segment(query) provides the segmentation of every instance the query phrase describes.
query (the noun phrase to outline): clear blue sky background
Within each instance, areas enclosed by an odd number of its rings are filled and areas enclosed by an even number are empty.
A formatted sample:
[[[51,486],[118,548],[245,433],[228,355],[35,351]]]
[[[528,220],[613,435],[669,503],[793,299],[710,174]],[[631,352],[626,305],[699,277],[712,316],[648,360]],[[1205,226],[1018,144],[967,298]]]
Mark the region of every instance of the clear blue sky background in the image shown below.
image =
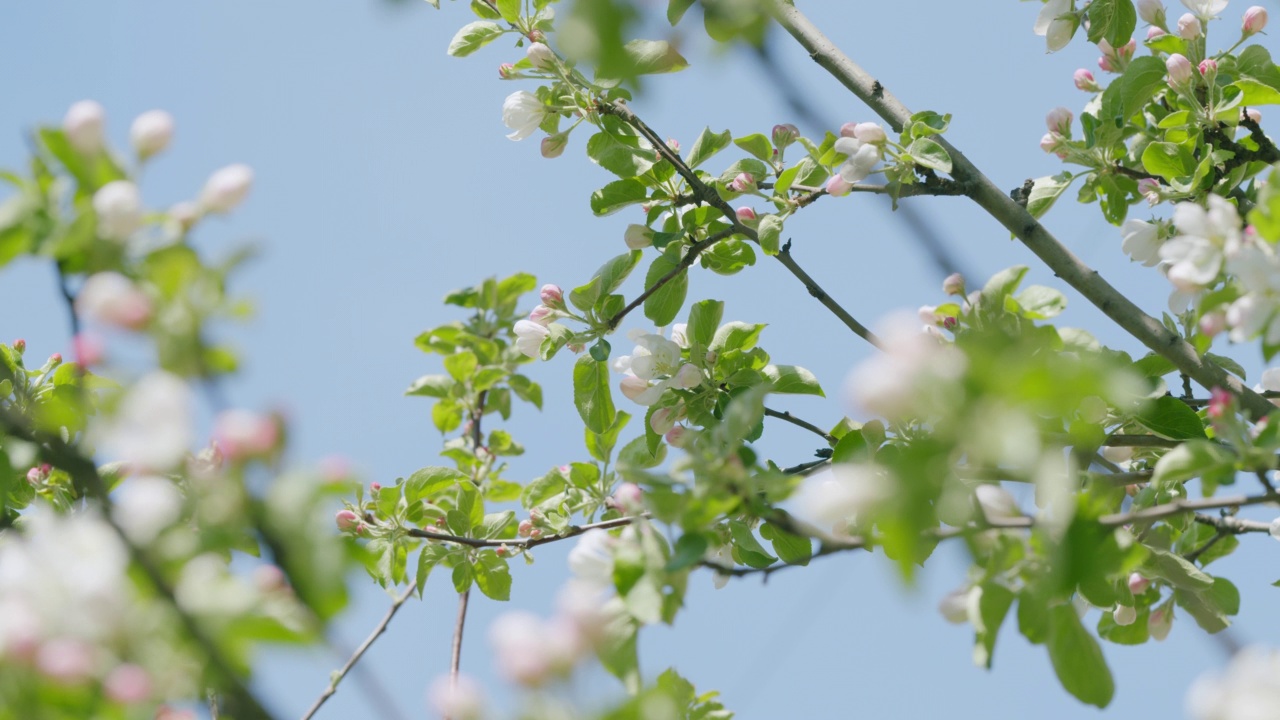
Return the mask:
[[[304,463],[332,453],[348,456],[368,479],[387,482],[436,461],[439,442],[424,401],[400,396],[411,380],[440,366],[411,345],[417,332],[456,317],[438,302],[447,290],[522,269],[567,287],[584,282],[600,261],[622,250],[622,231],[638,210],[596,220],[588,210],[589,193],[612,178],[585,159],[582,136],[556,161],[539,157],[536,138],[516,145],[503,137],[500,102],[523,84],[498,81],[496,67],[522,53],[499,43],[464,61],[445,57],[447,41],[471,17],[464,3],[386,5],[372,0],[300,2],[122,0],[108,4],[47,0],[9,4],[0,14],[0,64],[9,70],[0,116],[0,167],[18,168],[26,155],[22,133],[37,123],[58,121],[70,102],[93,97],[108,108],[111,137],[122,147],[133,116],[159,106],[177,117],[176,145],[147,169],[142,192],[152,208],[195,196],[210,171],[232,162],[246,162],[258,172],[253,194],[240,213],[201,226],[196,243],[213,256],[248,238],[262,243],[263,256],[239,277],[235,289],[255,298],[261,310],[254,323],[225,333],[245,352],[245,371],[228,388],[237,405],[286,408],[294,423],[292,458]],[[880,556],[840,555],[776,575],[765,588],[755,579],[713,591],[710,577],[696,577],[675,628],[652,628],[642,635],[642,662],[651,676],[671,663],[703,689],[717,689],[743,720],[790,717],[1084,718],[1099,715],[1060,690],[1043,648],[1031,647],[1007,624],[990,673],[970,664],[970,629],[945,624],[933,609],[938,598],[962,579],[967,566],[960,547],[941,548],[915,590],[906,591]],[[1076,66],[1095,67],[1096,50],[1080,43],[1049,57],[1031,30],[1038,4],[902,1],[891,3],[802,2],[833,39],[913,108],[953,112],[951,139],[1004,188],[1060,169],[1037,145],[1046,111],[1059,103],[1078,110],[1088,98],[1070,83]],[[880,197],[822,200],[787,224],[796,259],[859,318],[870,323],[893,309],[940,303],[939,276]],[[649,82],[633,107],[660,132],[689,144],[705,124],[747,135],[791,119],[748,55],[709,48],[693,16],[680,28],[693,69]],[[689,297],[726,299],[726,318],[769,323],[762,342],[777,360],[814,370],[834,397],[848,368],[870,353],[775,263],[765,263],[730,280],[695,272]],[[1186,684],[1224,659],[1218,644],[1182,615],[1166,643],[1135,648],[1104,646],[1119,688],[1107,717],[1179,715]],[[422,716],[426,683],[446,669],[455,595],[443,582],[430,582],[424,601],[409,604],[366,661],[408,717]],[[547,389],[545,412],[519,407],[508,428],[530,451],[513,462],[515,477],[531,478],[553,465],[586,457],[569,391],[569,359],[563,356],[530,371]],[[28,260],[0,270],[0,338],[26,337],[35,356],[69,349],[51,268]],[[1046,222],[1075,251],[1154,314],[1165,307],[1166,282],[1121,256],[1119,233],[1094,208],[1063,203]],[[979,278],[1013,263],[1032,264],[1032,281],[1064,288],[988,217],[962,199],[911,199]],[[484,635],[493,616],[511,607],[547,612],[564,577],[564,548],[547,547],[532,568],[516,567],[512,603],[474,602],[463,655],[464,668],[484,680],[501,707],[514,698],[493,676]],[[1273,642],[1280,628],[1269,583],[1280,577],[1276,544],[1254,535],[1218,569],[1238,582],[1245,601],[1235,633],[1244,642]],[[256,683],[282,717],[297,717],[324,685],[339,656],[318,652],[268,654]],[[873,118],[785,38],[779,38],[780,59],[792,80],[821,111],[839,122]],[[342,644],[355,645],[389,603],[381,590],[361,580],[353,606],[336,629]],[[1085,326],[1114,348],[1141,350],[1072,292],[1063,324]],[[784,465],[807,459],[815,445],[802,431],[770,425],[762,447]],[[328,718],[376,716],[369,699],[349,682],[320,714]],[[828,426],[844,412],[835,400],[788,400],[788,409]],[[598,670],[581,676],[573,690],[589,698],[621,691]],[[1232,33],[1245,3],[1232,3],[1218,35]],[[1262,361],[1252,346],[1238,352],[1254,379]]]

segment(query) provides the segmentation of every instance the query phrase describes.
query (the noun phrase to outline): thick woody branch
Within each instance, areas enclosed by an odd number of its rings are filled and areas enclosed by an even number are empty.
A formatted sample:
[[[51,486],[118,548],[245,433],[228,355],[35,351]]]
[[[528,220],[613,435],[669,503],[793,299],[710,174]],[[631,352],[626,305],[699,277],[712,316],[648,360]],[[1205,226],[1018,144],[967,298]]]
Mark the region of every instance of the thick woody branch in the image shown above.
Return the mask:
[[[1144,345],[1167,359],[1205,388],[1224,387],[1240,397],[1245,410],[1256,419],[1273,410],[1271,404],[1218,365],[1199,356],[1191,345],[1143,311],[1066,248],[1017,202],[1002,191],[944,137],[935,138],[949,153],[953,166],[952,178],[968,184],[970,198],[1013,234],[1063,280]],[[770,10],[779,23],[808,51],[812,59],[864,102],[895,130],[900,131],[911,115],[911,111],[877,81],[836,47],[801,11],[785,0],[769,0]]]

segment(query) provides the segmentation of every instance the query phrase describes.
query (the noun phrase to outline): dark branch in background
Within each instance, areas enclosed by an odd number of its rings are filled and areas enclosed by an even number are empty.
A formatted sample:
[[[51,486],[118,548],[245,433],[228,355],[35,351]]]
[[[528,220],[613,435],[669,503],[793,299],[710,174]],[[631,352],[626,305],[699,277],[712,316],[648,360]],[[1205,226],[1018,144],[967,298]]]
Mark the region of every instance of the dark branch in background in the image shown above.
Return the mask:
[[[796,263],[791,254],[791,241],[787,240],[776,258],[804,284],[810,295],[826,307],[850,329],[857,335],[876,347],[883,349],[881,342],[877,336],[855,319],[837,302],[828,295],[815,280]]]
[[[702,252],[709,248],[717,242],[732,236],[737,231],[733,228],[729,228],[692,244],[681,259],[677,266],[660,278],[640,295],[616,314],[608,320],[608,329],[614,330],[624,317],[645,302],[653,293],[685,272],[695,262]]]
[[[187,633],[208,660],[209,669],[222,685],[230,702],[233,717],[249,720],[268,720],[272,717],[239,675],[214,638],[208,635],[196,619],[182,608],[159,566],[139,546],[132,542],[110,513],[111,503],[103,481],[92,461],[81,455],[77,449],[56,437],[39,435],[5,412],[0,414],[0,428],[7,434],[36,445],[42,460],[68,473],[81,496],[94,498],[101,507],[103,519],[113,530],[127,550],[133,563],[141,570],[158,594],[173,610]]]
[[[807,128],[812,135],[814,131],[835,130],[839,125],[822,116],[809,102],[792,79],[784,73],[773,52],[772,30],[764,34],[760,44],[754,48],[753,54],[765,75],[788,108]],[[909,236],[918,241],[941,277],[945,277],[956,271],[967,277],[976,278],[950,251],[935,227],[914,207],[902,205],[893,213],[909,227]],[[854,191],[875,192],[867,187],[854,186]],[[904,194],[918,194],[908,192],[914,185],[903,188]],[[921,191],[920,194],[950,194],[942,193]]]
[[[470,588],[459,595],[459,602],[454,634],[453,638],[450,668],[450,679],[451,687],[456,689],[460,668],[460,662],[462,643],[469,598]],[[444,720],[452,720],[446,716]]]
[[[355,651],[341,669],[333,675],[328,686],[302,717],[301,720],[310,720],[320,708],[336,691],[339,684],[347,674],[353,671],[357,664],[372,645],[386,630],[389,624],[400,608],[416,590],[416,586],[412,585],[395,599],[382,619],[360,646]]]
[[[764,411],[765,416],[773,417],[785,421],[809,431],[821,437],[828,443],[833,445],[837,442],[836,438],[817,426],[794,416],[788,411],[777,411],[765,406]]]
[[[471,538],[417,528],[404,528],[405,533],[409,536],[431,540],[450,542],[475,548],[496,547],[530,548],[575,537],[593,529],[610,529],[628,525],[637,518],[633,516],[613,519],[581,526],[572,526],[564,532],[556,535],[545,535],[538,538],[517,538],[502,540]],[[648,517],[647,513],[638,517]]]

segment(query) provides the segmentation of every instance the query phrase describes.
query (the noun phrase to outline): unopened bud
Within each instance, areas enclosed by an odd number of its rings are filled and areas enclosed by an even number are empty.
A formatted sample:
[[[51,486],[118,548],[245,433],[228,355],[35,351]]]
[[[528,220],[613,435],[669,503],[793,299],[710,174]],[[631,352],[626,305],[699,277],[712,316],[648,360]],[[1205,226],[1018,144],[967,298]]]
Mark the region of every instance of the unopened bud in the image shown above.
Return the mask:
[[[508,555],[509,551],[506,545],[499,545],[495,550],[495,554],[499,557],[504,557]]]
[[[1147,29],[1146,38],[1149,42],[1168,33],[1163,28],[1153,25]]]
[[[526,538],[530,537],[534,529],[533,522],[527,519],[521,521],[518,526],[518,536]]]
[[[1268,19],[1267,10],[1260,6],[1252,6],[1246,10],[1243,17],[1242,26],[1242,34],[1247,37],[1260,32],[1265,28]]]
[[[543,138],[540,144],[540,153],[544,158],[551,159],[561,156],[567,145],[568,133],[559,133]]]
[[[378,492],[382,489],[382,485],[375,481],[370,483],[370,491],[374,493]]]
[[[563,307],[564,302],[562,289],[558,285],[550,284],[544,284],[540,290],[540,298],[543,304],[549,307],[554,308]]]
[[[1163,3],[1159,0],[1138,0],[1137,5],[1137,9],[1138,13],[1143,20],[1151,25],[1162,26],[1165,21],[1165,9]]]
[[[612,498],[615,506],[621,511],[627,514],[634,514],[643,510],[643,491],[638,485],[628,482],[623,482],[615,491]]]
[[[62,127],[67,139],[76,150],[85,155],[94,155],[101,151],[105,144],[105,111],[101,105],[91,100],[84,100],[75,103],[69,108],[64,118]]]
[[[726,186],[728,190],[737,193],[744,193],[755,188],[756,182],[754,178],[749,174],[744,172],[739,174],[731,181]]]
[[[667,138],[666,143],[667,147],[674,152],[678,153],[681,146],[677,139],[671,138]]]
[[[684,426],[676,425],[665,433],[664,438],[667,443],[674,447],[680,448],[684,446],[683,443],[689,438],[689,431]]]
[[[144,160],[164,150],[171,142],[174,131],[174,123],[173,118],[168,112],[161,110],[152,110],[139,115],[132,124],[130,131],[130,138],[138,157]]]
[[[1046,116],[1046,124],[1049,131],[1068,138],[1071,134],[1071,127],[1074,117],[1072,112],[1068,109],[1064,107],[1057,107],[1050,111]]]
[[[1083,91],[1092,92],[1097,92],[1101,89],[1097,82],[1092,72],[1084,68],[1080,68],[1075,71],[1073,75],[1073,80],[1076,88]]]
[[[335,519],[338,528],[343,531],[355,531],[361,524],[359,516],[353,511],[349,509],[344,509],[337,512]]]
[[[828,194],[835,197],[841,197],[849,194],[854,184],[846,180],[843,176],[837,173],[830,178],[826,184],[825,189]]]
[[[54,353],[49,357],[48,364],[53,367],[60,365],[63,361],[63,356],[59,353]]]
[[[527,57],[534,68],[545,70],[549,70],[555,67],[557,59],[554,52],[545,44],[541,42],[533,42],[528,47],[526,51]]]
[[[499,66],[499,75],[502,80],[513,79],[518,76],[513,64],[509,63],[504,63]]]
[[[1220,312],[1212,312],[1206,314],[1200,318],[1198,325],[1201,333],[1210,338],[1214,337],[1226,329],[1226,317],[1224,313]]]
[[[1135,608],[1127,606],[1117,606],[1113,612],[1113,619],[1116,625],[1123,626],[1127,626],[1132,624],[1136,621],[1137,615]]]
[[[842,137],[848,137],[852,138],[855,137],[855,130],[857,126],[857,123],[849,122],[842,125],[839,131],[839,135]]]
[[[1171,628],[1173,619],[1172,608],[1163,608],[1152,611],[1148,620],[1148,630],[1151,638],[1157,641],[1161,641],[1165,640],[1169,633]]]
[[[1200,37],[1203,33],[1203,27],[1199,18],[1191,13],[1187,13],[1180,17],[1177,23],[1178,35],[1185,40],[1194,40]]]
[[[747,207],[741,207],[736,209],[735,213],[739,221],[749,225],[757,222],[757,215],[753,208]]]
[[[855,125],[854,132],[854,137],[864,143],[881,145],[887,141],[887,136],[884,130],[879,124],[872,122],[865,122]]]
[[[207,181],[201,194],[200,203],[205,210],[212,212],[226,213],[231,211],[243,201],[248,194],[254,178],[253,170],[249,166],[242,164],[234,164],[215,171]]]
[[[15,351],[20,355],[24,353],[26,349],[27,345],[25,339],[20,338],[15,340],[14,339],[12,346]]]
[[[1191,78],[1192,68],[1190,61],[1184,56],[1174,52],[1166,61],[1166,66],[1171,84],[1177,85],[1184,85],[1189,82]]]
[[[650,427],[657,435],[664,435],[675,426],[675,415],[671,408],[659,408],[650,416]]]
[[[778,124],[773,127],[772,134],[772,141],[774,146],[780,149],[784,149],[796,141],[799,136],[799,130],[794,124]]]
[[[1243,123],[1246,119],[1256,124],[1260,123],[1262,119],[1262,114],[1257,108],[1249,107],[1242,110],[1241,120]]]
[[[1132,594],[1137,595],[1142,594],[1150,585],[1150,580],[1139,573],[1135,573],[1130,574],[1128,581],[1128,586]]]
[[[676,384],[683,389],[691,389],[699,387],[702,383],[704,379],[702,372],[697,366],[691,363],[686,363],[681,365],[676,374],[675,379]]]
[[[631,224],[627,228],[624,234],[624,240],[628,248],[633,249],[643,249],[651,246],[653,239],[653,231],[644,225],[636,224]]]

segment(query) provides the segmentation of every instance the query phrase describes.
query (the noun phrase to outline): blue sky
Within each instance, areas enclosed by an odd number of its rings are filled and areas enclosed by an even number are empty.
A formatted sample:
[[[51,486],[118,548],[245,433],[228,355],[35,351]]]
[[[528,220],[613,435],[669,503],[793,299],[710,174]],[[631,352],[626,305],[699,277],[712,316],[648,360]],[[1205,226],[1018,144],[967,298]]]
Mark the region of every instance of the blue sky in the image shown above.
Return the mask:
[[[263,253],[233,285],[259,305],[257,318],[225,333],[244,353],[244,370],[227,388],[239,406],[285,409],[293,422],[291,455],[298,463],[343,454],[371,480],[386,482],[436,462],[439,443],[425,401],[401,396],[409,381],[440,366],[411,345],[416,333],[455,317],[438,302],[447,290],[520,270],[568,287],[582,283],[603,259],[622,251],[622,230],[639,212],[592,218],[587,197],[612,177],[586,160],[580,136],[558,160],[541,159],[535,139],[512,144],[499,118],[502,98],[524,85],[497,80],[497,66],[522,54],[498,43],[463,61],[443,52],[455,30],[471,19],[464,3],[386,5],[372,0],[47,2],[10,4],[0,23],[0,60],[11,72],[0,114],[0,167],[19,168],[25,155],[22,133],[37,123],[58,121],[70,102],[91,97],[107,107],[111,137],[122,146],[130,120],[147,109],[166,108],[177,118],[176,144],[147,168],[142,194],[152,208],[195,196],[210,171],[236,161],[255,167],[257,182],[243,210],[199,229],[197,244],[214,257],[247,239],[260,243]],[[651,675],[672,664],[702,689],[717,689],[743,720],[783,717],[1004,717],[1027,713],[1050,719],[1096,717],[1059,688],[1043,648],[1031,647],[1007,625],[989,673],[970,664],[971,630],[945,624],[933,609],[938,598],[962,580],[967,565],[959,546],[941,548],[914,590],[904,590],[883,556],[839,555],[799,569],[713,591],[710,577],[697,577],[675,628],[651,628],[642,637],[642,662]],[[1045,112],[1059,103],[1078,111],[1088,98],[1070,83],[1075,67],[1095,67],[1096,51],[1080,42],[1051,57],[1032,33],[1035,4],[904,1],[892,3],[805,3],[814,20],[910,107],[955,113],[948,137],[1003,188],[1060,170],[1056,160],[1037,149]],[[796,259],[860,320],[869,324],[892,310],[940,302],[939,276],[880,197],[821,201],[786,224]],[[694,273],[689,299],[724,298],[727,318],[770,324],[761,341],[777,362],[805,365],[817,374],[833,399],[790,399],[785,407],[824,426],[839,420],[838,390],[845,373],[870,350],[825,311],[777,263],[764,263],[732,279]],[[651,126],[687,145],[705,125],[749,135],[792,120],[749,56],[707,47],[692,16],[679,29],[692,69],[653,80],[632,106]],[[1199,672],[1224,661],[1217,643],[1182,616],[1163,646],[1104,646],[1119,686],[1109,717],[1180,714],[1184,689]],[[423,602],[410,602],[366,661],[408,717],[421,716],[426,683],[446,669],[455,595],[433,580]],[[561,357],[530,370],[548,395],[545,412],[519,407],[508,428],[530,451],[513,462],[514,477],[533,477],[553,465],[586,458],[569,386],[569,358]],[[1012,264],[1032,264],[1030,281],[1066,289],[990,218],[962,198],[910,199],[979,278]],[[1063,202],[1046,222],[1069,247],[1153,314],[1164,308],[1166,282],[1121,256],[1119,233],[1093,208]],[[0,270],[0,338],[25,337],[36,356],[68,349],[63,313],[48,265],[25,260]],[[563,547],[542,548],[533,567],[516,569],[512,603],[473,602],[462,665],[492,688],[499,707],[513,701],[491,672],[485,635],[489,621],[510,606],[546,612],[566,574]],[[1272,540],[1254,536],[1218,568],[1240,585],[1244,605],[1235,634],[1245,642],[1274,642],[1280,623],[1269,610],[1280,567]],[[320,651],[267,654],[257,684],[282,717],[299,716],[342,660]],[[777,40],[786,74],[823,114],[839,122],[874,118],[785,37]],[[355,602],[335,634],[353,647],[381,616],[389,598],[361,578]],[[1086,327],[1113,348],[1141,350],[1070,291],[1062,324]],[[807,459],[815,445],[801,430],[771,425],[761,446],[784,465]],[[370,700],[350,682],[319,717],[369,717]],[[582,675],[573,689],[586,698],[621,692],[610,678],[596,670]],[[1253,374],[1262,368],[1255,347],[1236,353]]]

